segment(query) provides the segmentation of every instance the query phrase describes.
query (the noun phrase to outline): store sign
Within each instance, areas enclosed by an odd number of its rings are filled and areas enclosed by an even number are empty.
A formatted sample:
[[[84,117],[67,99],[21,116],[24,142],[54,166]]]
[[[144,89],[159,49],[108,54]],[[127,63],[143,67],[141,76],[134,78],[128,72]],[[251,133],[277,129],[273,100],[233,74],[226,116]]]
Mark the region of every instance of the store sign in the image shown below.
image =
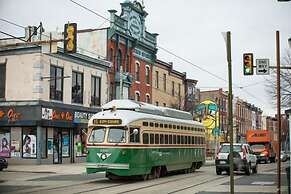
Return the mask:
[[[68,111],[60,111],[52,109],[46,108],[42,108],[42,119],[51,120],[58,120],[69,121],[73,121],[74,119],[74,114]]]
[[[5,117],[9,120],[8,121],[12,122],[10,121],[16,121],[20,119],[22,114],[19,112],[18,112],[13,108],[9,108],[9,109],[5,111],[6,110],[0,109],[0,119],[4,119]]]
[[[89,119],[94,115],[94,113],[80,112],[75,112],[74,117],[74,122],[77,123],[88,123]]]
[[[121,119],[94,119],[93,122],[93,124],[98,125],[119,125],[123,122],[122,121]]]

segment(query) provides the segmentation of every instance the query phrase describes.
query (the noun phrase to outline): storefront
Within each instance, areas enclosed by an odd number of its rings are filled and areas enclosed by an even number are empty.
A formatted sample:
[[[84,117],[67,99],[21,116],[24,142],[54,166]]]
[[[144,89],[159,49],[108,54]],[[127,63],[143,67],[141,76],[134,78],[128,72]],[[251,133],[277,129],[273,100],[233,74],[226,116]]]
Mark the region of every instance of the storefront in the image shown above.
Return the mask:
[[[9,163],[34,164],[56,164],[65,163],[84,162],[86,157],[86,149],[85,144],[87,136],[87,124],[90,117],[94,114],[100,111],[100,109],[96,109],[50,102],[36,101],[38,102],[17,102],[6,104],[1,104],[0,109],[0,156],[7,158]]]

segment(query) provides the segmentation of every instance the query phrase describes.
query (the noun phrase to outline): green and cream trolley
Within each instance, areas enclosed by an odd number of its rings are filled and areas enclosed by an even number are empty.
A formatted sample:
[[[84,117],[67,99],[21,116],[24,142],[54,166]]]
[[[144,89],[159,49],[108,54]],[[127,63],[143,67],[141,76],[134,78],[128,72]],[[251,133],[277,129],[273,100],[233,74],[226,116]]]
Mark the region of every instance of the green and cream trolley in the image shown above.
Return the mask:
[[[113,100],[103,106],[103,111],[96,114],[90,119],[88,129],[89,127],[87,142],[87,164],[86,162],[87,173],[93,173],[105,171],[108,178],[112,178],[122,176],[140,176],[145,179],[150,178],[157,178],[166,174],[166,172],[183,170],[186,172],[192,172],[202,166],[205,161],[205,130],[202,124],[192,120],[192,115],[189,113],[168,108],[162,107],[157,107],[149,104],[127,100]]]

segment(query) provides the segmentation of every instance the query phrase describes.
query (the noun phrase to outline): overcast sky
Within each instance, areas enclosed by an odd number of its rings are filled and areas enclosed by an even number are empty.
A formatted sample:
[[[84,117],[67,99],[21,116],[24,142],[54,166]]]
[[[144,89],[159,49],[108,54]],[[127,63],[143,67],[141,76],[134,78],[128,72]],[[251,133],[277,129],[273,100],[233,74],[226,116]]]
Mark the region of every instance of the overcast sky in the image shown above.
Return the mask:
[[[242,53],[250,52],[254,53],[254,58],[269,58],[271,65],[275,65],[276,60],[275,43],[276,30],[280,30],[281,56],[285,54],[288,47],[287,41],[291,34],[291,2],[277,2],[277,0],[188,0],[144,0],[145,9],[148,13],[146,20],[147,31],[158,34],[158,45],[169,50],[179,56],[227,80],[227,71],[226,50],[222,32],[231,31],[233,72],[234,94],[260,108],[268,115],[274,115],[276,111],[275,106],[271,104],[271,100],[265,91],[264,81],[267,76],[243,76],[242,67]],[[108,22],[94,14],[78,6],[69,0],[28,0],[24,1],[14,0],[0,0],[0,18],[8,20],[23,26],[32,25],[38,25],[41,20],[46,31],[63,30],[63,25],[69,21],[78,23],[78,29],[105,27],[108,26]],[[213,89],[221,87],[227,90],[227,82],[222,81],[167,53],[159,48],[158,58],[167,62],[172,61],[176,70],[187,73],[188,78],[198,80],[198,86],[202,90]],[[91,9],[107,18],[110,16],[108,10],[114,9],[121,13],[120,0],[73,0]],[[24,30],[0,20],[0,30],[18,36],[23,36]],[[246,86],[252,85],[241,90],[236,86]]]

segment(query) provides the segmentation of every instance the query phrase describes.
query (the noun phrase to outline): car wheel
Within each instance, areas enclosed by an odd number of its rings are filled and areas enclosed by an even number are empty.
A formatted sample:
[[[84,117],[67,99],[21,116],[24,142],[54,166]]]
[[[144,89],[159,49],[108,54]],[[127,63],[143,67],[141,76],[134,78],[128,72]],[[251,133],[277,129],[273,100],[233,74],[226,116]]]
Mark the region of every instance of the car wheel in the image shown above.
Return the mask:
[[[245,171],[246,175],[248,175],[248,177],[251,173],[251,168],[250,164],[247,164],[246,166],[246,170]]]
[[[217,175],[221,175],[222,173],[222,171],[220,169],[216,168],[216,173]]]

